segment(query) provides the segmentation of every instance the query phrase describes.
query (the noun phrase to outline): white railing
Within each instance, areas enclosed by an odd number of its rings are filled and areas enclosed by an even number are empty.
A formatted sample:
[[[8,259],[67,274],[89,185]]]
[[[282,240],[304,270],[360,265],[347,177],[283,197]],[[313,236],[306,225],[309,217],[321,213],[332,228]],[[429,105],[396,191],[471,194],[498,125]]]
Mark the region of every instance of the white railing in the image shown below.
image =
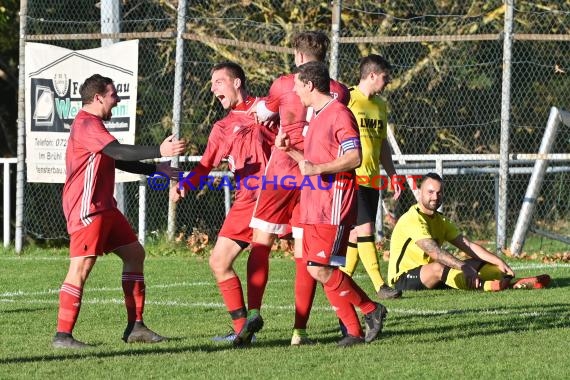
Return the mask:
[[[457,175],[471,173],[492,173],[499,177],[499,154],[465,154],[461,155],[453,154],[431,155],[408,155],[396,154],[392,156],[395,163],[404,162],[406,164],[395,164],[399,175],[421,175],[431,171],[437,172],[441,175]],[[4,248],[10,244],[10,219],[11,203],[10,164],[17,164],[17,158],[0,158],[0,166],[4,168],[3,195],[3,226]],[[513,167],[509,169],[509,174],[528,174],[532,172],[532,164],[535,160],[546,159],[550,161],[570,161],[570,153],[562,154],[509,154],[510,163],[525,163],[524,167]],[[146,232],[146,195],[148,186],[145,178],[139,182],[139,217],[138,224],[139,240],[144,244]],[[224,206],[226,215],[231,205],[231,195],[229,187],[225,187]],[[570,166],[554,168],[548,168],[546,172],[570,172]],[[200,160],[201,156],[180,157],[180,162],[196,162]],[[209,174],[215,176],[233,176],[230,172],[215,171]],[[444,163],[457,162],[457,166],[453,165],[444,167]],[[485,163],[485,167],[476,167]],[[499,200],[496,195],[496,203]],[[160,161],[165,159],[153,160]]]
[[[418,155],[394,154],[393,158],[398,174],[407,176],[409,180],[414,175],[422,175],[433,170],[442,176],[449,175],[458,175],[470,173],[490,173],[496,175],[496,184],[495,207],[498,211],[500,199],[498,192],[498,183],[500,171],[500,154],[422,154]],[[524,154],[509,154],[509,160],[511,164],[517,163],[525,165],[521,167],[510,167],[509,174],[531,174],[535,160],[547,159],[554,162],[570,162],[570,153],[556,154],[526,153]],[[143,245],[146,233],[145,214],[145,200],[147,188],[146,181],[141,181],[139,189],[139,210],[139,239]],[[225,193],[225,211],[227,215],[231,204],[231,195],[228,187],[224,187]],[[202,156],[180,156],[180,162],[198,162]],[[547,172],[570,172],[570,166],[559,168],[548,168]],[[232,177],[232,172],[211,172],[211,176],[219,176],[223,175]],[[460,166],[452,167],[444,167],[444,163],[456,162]],[[382,220],[382,208],[379,204],[378,214],[379,220]],[[174,230],[174,225],[167,228]],[[415,188],[410,183],[410,189]],[[158,159],[154,161],[160,161],[165,159]]]
[[[17,158],[0,158],[0,163],[3,168],[3,235],[3,245],[6,249],[10,242],[10,220],[11,202],[10,179],[10,164],[17,164]]]

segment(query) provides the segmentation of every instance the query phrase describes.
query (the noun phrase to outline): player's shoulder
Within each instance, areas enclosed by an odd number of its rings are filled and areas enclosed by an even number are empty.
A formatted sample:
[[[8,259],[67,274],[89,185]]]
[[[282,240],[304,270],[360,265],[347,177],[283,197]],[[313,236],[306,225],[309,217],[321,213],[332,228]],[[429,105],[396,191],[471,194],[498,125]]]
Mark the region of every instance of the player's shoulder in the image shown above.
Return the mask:
[[[343,103],[340,99],[335,98],[331,103],[330,107],[335,110],[334,111],[334,112],[340,115],[348,114],[346,115],[352,115],[352,111],[349,109],[347,105]]]
[[[331,85],[344,90],[348,91],[348,87],[344,84],[336,80],[331,78],[330,81],[330,83]]]
[[[342,83],[337,81],[331,78],[330,82],[330,86],[331,92],[335,92],[339,94],[340,95],[346,95],[350,94],[350,91],[348,87]]]
[[[90,134],[97,133],[108,133],[108,132],[104,125],[102,120],[98,117],[86,111],[80,110],[76,116],[73,122],[71,127],[71,131],[74,132],[76,137],[83,137],[83,132],[87,129]]]
[[[437,220],[441,223],[448,225],[455,225],[453,221],[442,213],[438,211],[435,211],[434,215]]]
[[[74,124],[82,124],[82,125],[86,123],[101,120],[92,114],[83,110],[80,110],[74,119]]]
[[[371,97],[371,100],[377,104],[381,106],[386,107],[387,105],[387,100],[380,94],[375,94],[375,95]]]
[[[232,123],[233,118],[231,112],[224,117],[216,121],[213,125],[210,132],[210,140],[213,138],[222,138],[227,135]]]
[[[291,73],[284,73],[280,75],[274,80],[275,85],[276,84],[289,83],[295,82],[294,81],[295,74]]]
[[[270,88],[270,97],[275,98],[273,97],[278,97],[285,93],[292,91],[294,84],[294,74],[282,74],[273,81]]]
[[[414,222],[421,222],[425,221],[425,219],[423,215],[420,211],[418,204],[414,204],[399,218],[398,222],[403,221],[403,224],[407,224],[408,225]]]

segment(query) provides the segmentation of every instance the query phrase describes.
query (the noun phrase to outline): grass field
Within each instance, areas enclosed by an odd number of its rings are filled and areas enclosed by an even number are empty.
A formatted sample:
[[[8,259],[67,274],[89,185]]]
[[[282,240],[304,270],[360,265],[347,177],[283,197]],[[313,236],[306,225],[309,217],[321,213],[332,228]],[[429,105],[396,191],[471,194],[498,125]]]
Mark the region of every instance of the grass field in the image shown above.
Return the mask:
[[[55,330],[59,287],[67,269],[67,250],[48,249],[17,257],[12,252],[0,251],[0,379],[20,378],[79,379],[121,378],[264,379],[322,379],[329,378],[376,379],[432,379],[452,378],[567,379],[570,372],[569,348],[570,344],[570,264],[547,264],[525,260],[510,261],[518,276],[548,273],[554,278],[551,287],[544,290],[513,290],[497,293],[449,291],[407,292],[401,300],[385,301],[389,314],[381,339],[370,344],[344,349],[335,346],[339,336],[336,318],[319,288],[310,322],[310,336],[319,343],[313,346],[289,347],[293,315],[293,262],[288,258],[271,259],[271,270],[263,314],[266,323],[252,348],[236,350],[226,343],[212,342],[211,337],[229,332],[230,323],[205,259],[197,257],[161,256],[150,247],[146,268],[147,296],[145,319],[149,327],[170,338],[169,342],[152,345],[127,345],[120,340],[126,319],[120,283],[121,261],[113,255],[98,260],[85,289],[82,310],[74,334],[79,339],[96,346],[81,352],[54,350],[50,344]],[[370,282],[359,267],[357,281],[372,294]],[[239,259],[236,266],[243,279],[245,260]]]

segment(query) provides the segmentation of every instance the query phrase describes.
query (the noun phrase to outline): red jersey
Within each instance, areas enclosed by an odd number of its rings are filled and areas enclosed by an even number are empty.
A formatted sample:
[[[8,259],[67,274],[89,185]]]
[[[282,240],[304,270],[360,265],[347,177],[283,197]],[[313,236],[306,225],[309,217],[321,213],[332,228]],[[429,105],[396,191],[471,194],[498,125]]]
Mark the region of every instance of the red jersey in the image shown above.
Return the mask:
[[[352,225],[356,223],[356,183],[354,170],[348,172],[316,176],[307,176],[301,186],[301,210],[300,223],[307,224]],[[358,126],[353,114],[346,106],[333,99],[313,117],[309,124],[308,130],[305,140],[304,158],[312,163],[317,164],[329,162],[341,156],[346,152],[353,149],[360,149],[360,144]]]
[[[204,183],[202,177],[208,174],[211,170],[219,165],[224,158],[228,160],[229,168],[236,179],[235,201],[255,202],[257,190],[261,187],[262,178],[275,138],[275,132],[259,124],[256,124],[253,116],[247,114],[256,100],[253,96],[248,98],[230,111],[228,115],[214,124],[209,136],[207,146],[198,166],[193,171],[193,176],[188,179],[190,183],[197,188]],[[185,187],[189,187],[187,183]]]
[[[66,179],[63,190],[63,208],[67,223],[67,229],[70,234],[92,223],[92,216],[106,210],[116,207],[116,202],[113,196],[115,180],[115,163],[114,159],[102,153],[103,148],[116,139],[108,132],[100,118],[81,109],[72,123],[66,149]]]
[[[266,108],[273,112],[279,112],[281,129],[288,134],[291,140],[291,145],[299,150],[303,151],[303,130],[311,118],[312,110],[303,106],[298,96],[294,91],[294,78],[295,74],[286,74],[276,79],[271,86],[265,104]],[[346,86],[331,79],[330,86],[331,95],[342,103],[347,105],[350,98],[350,94]]]

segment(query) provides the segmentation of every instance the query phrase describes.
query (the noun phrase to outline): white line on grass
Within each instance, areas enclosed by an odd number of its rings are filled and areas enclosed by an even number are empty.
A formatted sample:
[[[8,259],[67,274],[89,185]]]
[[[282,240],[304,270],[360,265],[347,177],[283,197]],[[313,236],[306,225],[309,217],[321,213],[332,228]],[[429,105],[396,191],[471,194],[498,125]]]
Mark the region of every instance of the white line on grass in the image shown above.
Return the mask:
[[[215,286],[214,281],[200,281],[196,282],[181,282],[166,284],[147,284],[147,289],[163,289],[185,287],[190,287]],[[20,290],[11,291],[0,293],[0,298],[20,297],[37,296],[59,294],[60,288],[55,289],[49,289],[40,291],[28,292]],[[530,265],[514,265],[512,266],[514,270],[554,268],[565,268],[570,267],[570,264],[534,264]],[[118,287],[101,287],[97,288],[87,287],[85,290],[85,294],[97,292],[111,292],[122,291],[122,288]],[[282,283],[291,282],[293,279],[271,279],[268,283]],[[367,277],[366,275],[361,274],[353,276],[353,278],[358,280]]]
[[[215,287],[215,282],[211,281],[203,281],[199,282],[182,282],[167,284],[146,285],[148,290],[157,289],[162,289],[182,287],[191,287],[210,286]],[[35,296],[59,294],[60,288],[55,289],[49,289],[41,291],[30,292],[26,292],[22,290],[11,291],[9,292],[0,293],[0,298]],[[121,291],[123,289],[119,287],[105,287],[95,288],[87,287],[84,291],[86,295],[92,292]],[[271,280],[270,283],[282,283],[291,281],[292,280],[281,279],[277,280]]]
[[[570,264],[564,263],[555,263],[551,264],[545,263],[538,263],[534,264],[532,263],[530,264],[515,264],[510,267],[515,270],[536,269],[548,269],[565,268],[569,268]]]
[[[70,257],[66,256],[44,256],[40,257],[30,256],[0,256],[0,261],[4,260],[9,261],[7,260],[14,261],[61,261],[65,260],[68,261]]]
[[[30,292],[25,292],[21,290],[14,291],[10,292],[0,293],[0,297],[19,297],[32,296],[45,295],[58,294],[60,290],[59,288],[57,289],[50,289],[42,291]],[[216,285],[211,282],[178,282],[180,283],[162,284],[147,286],[147,288],[152,289],[160,289],[180,287],[208,286]],[[108,287],[92,288],[88,287],[84,290],[86,294],[93,292],[118,291],[122,291],[122,288],[118,287]]]
[[[183,287],[215,286],[215,281],[199,281],[197,282],[181,282],[166,284],[147,284],[147,289],[163,289]],[[49,289],[40,291],[28,292],[21,290],[17,290],[0,293],[0,297],[4,298],[13,297],[19,297],[36,296],[58,294],[60,290],[59,288],[55,289]],[[514,265],[511,267],[515,270],[536,269],[569,268],[570,264],[541,264],[519,265]],[[87,287],[85,290],[85,295],[94,292],[118,291],[122,291],[122,288],[118,287],[103,287],[97,288]],[[282,283],[291,282],[293,279],[270,279],[268,284],[275,283]],[[357,280],[366,278],[367,276],[363,274],[358,274],[352,277]]]
[[[508,315],[526,317],[535,317],[551,315],[561,316],[559,312],[547,312],[543,311],[539,312],[534,311],[530,312],[515,312],[507,310],[483,309],[484,310],[456,309],[443,309],[439,310],[431,309],[416,309],[390,308],[389,312],[393,314],[401,314],[411,316],[435,316],[473,313],[487,315]],[[173,300],[169,301],[146,301],[146,305],[166,307],[189,308],[208,308],[225,309],[225,304],[217,302],[188,302]],[[0,299],[0,304],[3,303],[11,304],[15,303],[36,304],[44,304],[57,305],[59,300],[36,299],[24,300],[4,299]],[[104,299],[98,298],[93,299],[84,299],[81,304],[110,305],[123,304],[125,300],[117,298],[108,298]],[[294,310],[294,305],[264,305],[264,309],[290,311]],[[312,310],[319,311],[330,311],[333,309],[328,306],[314,306]]]

